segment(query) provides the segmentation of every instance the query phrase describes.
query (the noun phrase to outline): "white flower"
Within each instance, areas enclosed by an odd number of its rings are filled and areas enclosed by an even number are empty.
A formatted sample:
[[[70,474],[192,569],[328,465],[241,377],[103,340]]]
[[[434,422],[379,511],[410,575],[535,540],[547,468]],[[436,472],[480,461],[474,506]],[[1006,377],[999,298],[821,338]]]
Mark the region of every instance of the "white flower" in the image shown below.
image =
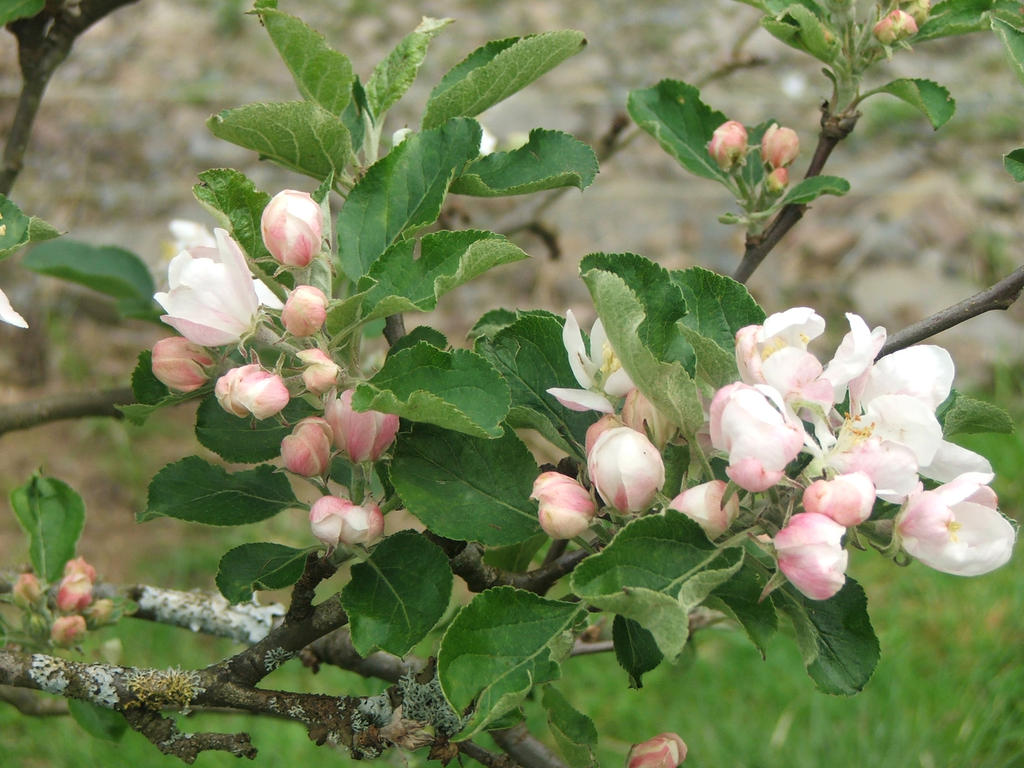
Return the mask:
[[[600,318],[596,320],[591,330],[590,351],[588,355],[579,326],[571,310],[567,310],[563,332],[563,343],[568,354],[569,363],[576,379],[583,389],[551,388],[546,391],[556,398],[563,406],[576,411],[596,410],[605,413],[613,413],[615,409],[606,395],[619,398],[626,395],[635,386],[623,368],[606,337]]]
[[[4,292],[0,289],[0,321],[22,328],[28,328],[28,324],[25,320],[18,312],[14,310],[8,298]]]

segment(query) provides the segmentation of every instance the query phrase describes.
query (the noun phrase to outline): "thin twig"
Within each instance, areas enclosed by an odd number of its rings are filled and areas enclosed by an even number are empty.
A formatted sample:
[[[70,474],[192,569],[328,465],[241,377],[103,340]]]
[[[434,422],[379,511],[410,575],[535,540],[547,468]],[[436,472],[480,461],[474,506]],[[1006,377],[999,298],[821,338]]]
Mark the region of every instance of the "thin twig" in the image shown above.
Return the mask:
[[[12,431],[24,429],[59,420],[92,416],[105,416],[119,418],[123,415],[114,406],[132,403],[136,400],[130,388],[122,387],[88,392],[63,393],[25,402],[0,406],[0,435]]]

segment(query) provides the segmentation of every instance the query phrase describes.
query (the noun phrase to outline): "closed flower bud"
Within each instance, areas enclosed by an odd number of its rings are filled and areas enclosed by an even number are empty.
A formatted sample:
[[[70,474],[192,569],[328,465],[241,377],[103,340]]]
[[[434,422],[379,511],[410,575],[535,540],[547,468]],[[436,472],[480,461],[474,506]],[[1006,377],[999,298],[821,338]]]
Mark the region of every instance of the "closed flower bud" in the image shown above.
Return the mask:
[[[152,371],[155,377],[171,389],[181,392],[191,392],[201,387],[210,378],[204,368],[213,364],[214,360],[205,348],[191,342],[179,335],[162,339],[155,343],[152,350]]]
[[[297,357],[307,366],[302,374],[303,383],[309,391],[318,394],[322,394],[334,388],[337,382],[341,369],[328,355],[321,350],[315,348],[298,352]]]
[[[918,33],[918,26],[913,16],[902,10],[893,10],[881,19],[874,27],[872,31],[876,39],[882,44],[887,46],[912,37]]]
[[[115,606],[113,600],[106,598],[96,600],[96,601],[86,609],[85,614],[90,624],[95,627],[101,626],[110,623],[114,612]]]
[[[538,476],[534,483],[531,498],[539,500],[539,521],[542,528],[550,537],[557,539],[568,539],[581,534],[588,528],[596,512],[596,507],[590,493],[575,479],[554,471],[548,471]]]
[[[97,578],[96,569],[81,556],[70,560],[65,563],[64,572],[65,577],[78,574],[84,574],[89,581],[95,582]]]
[[[280,376],[264,370],[257,364],[250,364],[232,369],[219,378],[215,386],[215,394],[220,405],[227,411],[238,417],[244,417],[250,414],[260,421],[278,413],[288,404],[290,397],[288,390]]]
[[[282,321],[287,331],[295,337],[307,337],[313,335],[322,327],[326,317],[327,298],[321,290],[313,286],[307,285],[300,285],[290,293],[282,312]]]
[[[627,426],[648,436],[659,449],[663,448],[673,436],[677,430],[674,424],[657,410],[647,397],[642,394],[638,389],[634,388],[626,396],[621,413],[622,422]]]
[[[867,520],[870,516],[876,496],[876,490],[873,482],[865,472],[857,471],[851,473],[840,475],[831,480],[819,479],[806,488],[803,495],[803,504],[805,511],[824,515],[847,527],[855,526]]]
[[[918,28],[928,19],[930,12],[930,0],[905,0],[900,4],[901,8],[913,18]]]
[[[660,454],[655,446],[643,435],[635,430],[625,426],[608,429],[595,442],[588,456],[588,470],[591,481],[604,500],[622,512],[637,512],[647,508],[665,482],[665,470]]]
[[[764,162],[774,169],[787,166],[796,158],[799,152],[799,138],[795,131],[787,127],[781,127],[774,123],[764,133],[761,144],[761,155]]]
[[[353,410],[351,403],[354,390],[349,389],[336,398],[331,398],[325,406],[325,417],[333,430],[335,444],[354,463],[377,461],[395,439],[399,426],[399,419],[397,415],[384,413],[372,410],[361,412]]]
[[[627,757],[626,768],[675,768],[685,760],[687,755],[687,747],[684,741],[675,733],[663,733],[646,741],[633,745]]]
[[[86,632],[86,621],[80,614],[59,617],[55,619],[51,627],[50,637],[52,642],[59,647],[69,648],[75,645]]]
[[[587,429],[585,437],[585,453],[589,455],[597,439],[606,431],[612,428],[624,426],[622,422],[619,418],[612,414],[605,414],[596,421]]]
[[[331,496],[323,496],[312,505],[309,517],[313,535],[332,550],[340,545],[369,544],[381,535],[384,525],[383,515],[376,504],[368,501],[361,506],[341,497]]]
[[[59,584],[56,601],[57,606],[60,611],[67,612],[82,611],[92,600],[93,579],[92,581],[86,572],[80,571],[75,571],[64,576]]]
[[[43,594],[41,585],[37,577],[31,573],[22,573],[18,577],[12,589],[12,593],[16,604],[23,608],[32,606],[38,604]]]
[[[261,231],[264,243],[276,261],[288,267],[306,267],[321,250],[322,214],[319,206],[308,193],[292,190],[284,190],[273,197],[264,210],[261,219]]]
[[[738,165],[742,165],[746,155],[748,135],[745,127],[737,121],[728,121],[715,129],[708,145],[708,152],[723,171],[729,171]]]
[[[285,468],[296,474],[308,477],[323,475],[330,465],[331,443],[333,431],[325,419],[320,417],[309,417],[300,421],[289,435],[282,439],[281,454]]]
[[[683,513],[701,526],[711,540],[720,536],[729,528],[739,511],[738,497],[734,492],[723,508],[722,501],[727,485],[724,481],[714,480],[685,490],[672,500],[668,507]]]
[[[765,187],[768,193],[774,196],[778,195],[788,186],[789,180],[788,168],[778,167],[771,171],[765,178]]]
[[[800,513],[792,516],[786,526],[776,534],[773,540],[780,569],[793,586],[812,600],[825,600],[836,594],[845,583],[845,571],[848,560],[848,553],[840,543],[846,529],[825,515],[813,513]]]

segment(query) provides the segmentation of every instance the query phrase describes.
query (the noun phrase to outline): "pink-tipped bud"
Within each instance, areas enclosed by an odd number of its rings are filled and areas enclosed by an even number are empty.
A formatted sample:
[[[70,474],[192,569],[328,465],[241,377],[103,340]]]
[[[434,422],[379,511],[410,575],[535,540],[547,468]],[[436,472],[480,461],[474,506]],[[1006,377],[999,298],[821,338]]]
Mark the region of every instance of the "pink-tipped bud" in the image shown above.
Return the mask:
[[[88,577],[87,573],[80,571],[75,571],[63,577],[59,585],[56,600],[59,611],[68,612],[82,611],[92,600],[93,581]]]
[[[912,17],[919,29],[930,16],[930,0],[905,0],[900,3],[902,9]]]
[[[94,582],[97,580],[97,573],[94,567],[90,564],[82,556],[69,560],[65,563],[64,572],[65,577],[78,574],[84,574],[89,581]]]
[[[773,540],[780,569],[793,586],[809,598],[816,600],[828,599],[837,593],[845,583],[845,571],[848,560],[848,553],[842,546],[841,541],[846,529],[830,518],[817,513],[800,513],[792,516],[786,526],[777,533]]]
[[[334,388],[342,369],[322,350],[315,348],[298,352],[297,357],[307,366],[302,373],[302,379],[304,384],[309,391],[316,394],[322,394]]]
[[[737,121],[728,121],[715,129],[708,145],[708,152],[723,171],[729,171],[738,165],[742,165],[746,155],[748,135],[744,126]]]
[[[108,598],[104,598],[95,601],[86,609],[85,614],[90,625],[97,627],[110,623],[114,614],[115,606],[114,601]]]
[[[307,285],[299,285],[289,295],[282,312],[282,321],[287,331],[295,337],[307,337],[313,335],[322,327],[326,317],[327,298],[321,290],[313,286]]]
[[[285,468],[293,473],[308,477],[323,475],[330,465],[331,443],[334,431],[323,417],[309,417],[300,421],[289,435],[282,439],[281,454]]]
[[[235,416],[244,417],[250,414],[260,421],[278,413],[288,404],[290,397],[288,390],[280,376],[264,370],[257,364],[250,364],[232,369],[219,378],[215,386],[215,394],[222,408]]]
[[[874,27],[872,31],[876,39],[881,43],[887,46],[914,36],[918,33],[918,26],[913,16],[902,10],[893,10],[881,19]]]
[[[309,518],[313,535],[332,550],[340,545],[369,544],[381,535],[384,525],[384,518],[378,506],[370,501],[361,506],[341,497],[331,496],[323,496],[312,505]]]
[[[569,539],[581,534],[588,528],[596,512],[596,506],[589,492],[575,479],[554,471],[543,473],[536,478],[530,498],[537,499],[539,503],[538,519],[543,530],[554,539]]]
[[[696,522],[703,528],[710,539],[714,539],[720,536],[729,528],[739,511],[739,503],[737,494],[732,494],[724,506],[722,502],[727,485],[724,481],[714,480],[703,484],[686,489],[672,500],[669,507],[686,515]]]
[[[603,499],[621,512],[636,512],[646,509],[665,482],[665,470],[659,451],[644,435],[628,427],[614,427],[604,432],[595,442],[588,456],[588,468],[590,479]]]
[[[761,146],[761,155],[764,162],[774,169],[787,166],[796,158],[799,152],[799,138],[795,131],[787,127],[781,127],[777,124],[773,123],[766,131],[763,136]]]
[[[624,426],[619,418],[612,414],[605,414],[590,426],[587,430],[585,438],[585,449],[586,455],[590,454],[597,439],[606,431],[612,428]]]
[[[81,615],[76,614],[56,618],[51,627],[50,637],[52,642],[59,647],[69,648],[75,645],[86,632],[86,621]]]
[[[626,395],[621,414],[622,422],[627,426],[648,436],[659,449],[664,447],[677,431],[676,426],[659,411],[654,406],[638,389],[634,388]]]
[[[351,403],[354,390],[348,389],[340,397],[328,399],[325,409],[325,417],[333,429],[335,445],[354,463],[377,461],[393,441],[399,428],[399,419],[397,415],[384,413],[372,410],[361,412],[353,410]]]
[[[633,745],[627,757],[626,768],[676,768],[687,758],[687,746],[678,734],[672,733],[662,733],[646,741]]]
[[[771,171],[765,178],[765,187],[768,193],[774,196],[779,194],[788,186],[789,180],[788,168],[778,167]]]
[[[867,520],[870,516],[876,496],[876,487],[866,472],[857,471],[851,473],[840,475],[831,480],[819,479],[806,488],[803,495],[803,504],[805,511],[825,515],[841,525],[848,527],[855,526]]]
[[[43,593],[41,585],[37,577],[31,573],[20,573],[12,589],[13,598],[17,605],[24,608],[38,604],[42,597]]]
[[[288,267],[306,267],[321,250],[322,214],[319,206],[308,193],[292,190],[284,190],[273,197],[264,210],[261,219],[261,231],[264,243],[276,261]]]
[[[169,388],[181,392],[191,392],[201,387],[210,378],[204,368],[213,364],[214,360],[205,348],[191,342],[179,335],[162,339],[155,343],[152,350],[152,371],[155,377]]]

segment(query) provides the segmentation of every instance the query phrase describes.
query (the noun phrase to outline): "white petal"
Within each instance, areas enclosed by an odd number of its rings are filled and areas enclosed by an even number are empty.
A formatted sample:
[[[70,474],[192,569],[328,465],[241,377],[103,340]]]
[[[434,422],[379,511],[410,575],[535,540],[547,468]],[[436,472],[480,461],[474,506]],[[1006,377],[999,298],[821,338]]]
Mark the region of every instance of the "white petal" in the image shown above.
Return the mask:
[[[874,423],[872,434],[882,440],[896,442],[909,448],[914,454],[920,467],[932,461],[942,441],[942,429],[931,408],[926,404],[913,396],[900,394],[878,396],[870,402],[861,420]]]
[[[564,345],[568,355],[569,363],[574,375],[581,387],[588,388],[592,386],[597,368],[588,357],[586,348],[584,344],[580,327],[571,310],[567,310],[562,336]]]
[[[563,388],[551,388],[546,391],[553,396],[565,407],[571,410],[580,411],[594,410],[604,413],[614,413],[614,408],[608,400],[599,394],[586,390]]]
[[[0,289],[0,321],[22,328],[28,328],[28,324],[25,320],[18,312],[14,310],[8,298],[4,292]]]
[[[795,346],[805,350],[809,341],[824,333],[825,321],[813,309],[806,307],[797,307],[768,316],[763,325],[764,341],[778,337],[788,346]]]
[[[862,401],[866,404],[877,397],[889,394],[902,394],[912,396],[927,404],[933,412],[948,396],[952,385],[955,370],[951,356],[945,349],[932,345],[917,345],[893,353],[878,360],[872,368],[862,394]]]
[[[985,457],[951,442],[941,441],[935,455],[930,463],[920,468],[920,473],[926,477],[942,482],[949,482],[966,473],[978,473],[986,477],[981,483],[990,483],[994,475],[991,464]]]
[[[851,330],[845,335],[834,356],[825,369],[824,376],[833,385],[835,402],[842,402],[849,383],[869,370],[886,337],[886,330],[880,326],[871,331],[861,317],[852,313],[846,314]]]

